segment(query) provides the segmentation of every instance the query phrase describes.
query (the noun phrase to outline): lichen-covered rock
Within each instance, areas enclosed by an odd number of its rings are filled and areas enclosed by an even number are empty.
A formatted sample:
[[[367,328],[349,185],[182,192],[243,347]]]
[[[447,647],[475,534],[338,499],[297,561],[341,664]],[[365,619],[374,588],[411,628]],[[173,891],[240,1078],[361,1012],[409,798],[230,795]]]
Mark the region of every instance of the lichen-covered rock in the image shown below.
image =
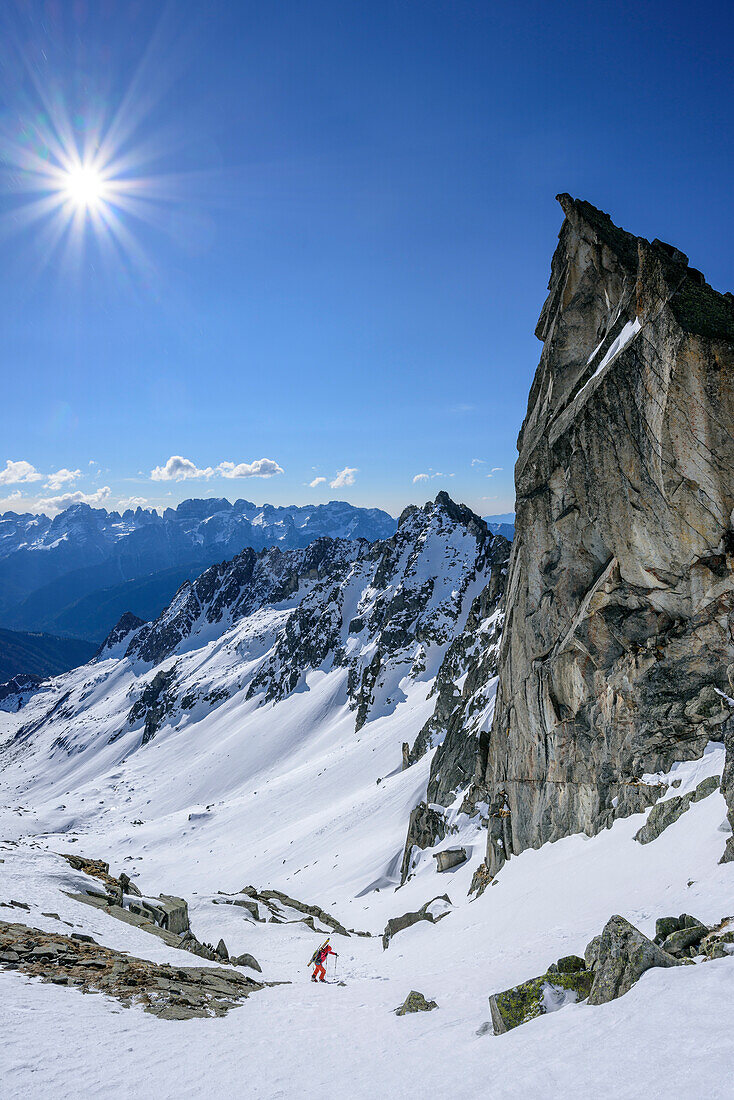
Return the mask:
[[[594,965],[594,978],[589,997],[589,1005],[601,1005],[624,995],[649,968],[656,967],[670,967],[679,965],[679,961],[664,951],[621,916],[614,914],[607,923],[600,937]]]
[[[549,292],[536,332],[544,344],[518,443],[516,532],[510,562],[497,703],[482,776],[492,804],[508,806],[501,830],[489,830],[487,861],[493,875],[509,855],[577,831],[593,834],[616,818],[652,805],[662,792],[641,782],[643,774],[667,771],[675,761],[700,757],[708,740],[718,739],[731,708],[719,692],[733,694],[727,673],[734,662],[731,627],[734,622],[734,434],[734,300],[713,290],[674,247],[627,234],[591,205],[564,195],[558,196],[566,216],[552,263]]]
[[[590,970],[594,969],[597,964],[600,942],[601,944],[601,934],[592,939],[585,949],[584,956],[586,967]]]
[[[575,955],[569,955],[559,959],[555,965],[558,971],[562,973],[575,973],[586,969],[586,964],[585,960]]]
[[[428,1001],[423,994],[417,991],[411,991],[403,1004],[395,1009],[395,1014],[398,1016],[416,1012],[421,1012],[434,1010],[438,1007],[437,1002],[432,1000]]]
[[[680,957],[687,949],[700,943],[710,930],[699,922],[694,925],[689,925],[671,933],[667,936],[661,945],[662,950],[675,957]]]
[[[577,972],[554,970],[497,994],[490,996],[489,1001],[493,1028],[496,1035],[504,1033],[532,1019],[585,999],[589,996],[593,974],[583,967]]]
[[[711,931],[702,940],[698,949],[702,953],[709,959],[726,957],[734,954],[734,917],[730,917],[724,919]]]
[[[660,946],[670,934],[677,931],[681,928],[680,917],[664,917],[656,919],[656,930],[654,942]]]

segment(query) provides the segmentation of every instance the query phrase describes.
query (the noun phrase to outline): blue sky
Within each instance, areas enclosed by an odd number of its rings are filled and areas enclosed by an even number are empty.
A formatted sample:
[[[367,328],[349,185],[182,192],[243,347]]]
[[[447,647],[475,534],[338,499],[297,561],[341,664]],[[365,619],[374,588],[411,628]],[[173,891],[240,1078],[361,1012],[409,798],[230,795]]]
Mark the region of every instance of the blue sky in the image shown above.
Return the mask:
[[[67,493],[114,507],[120,499],[168,505],[189,496],[220,495],[278,504],[342,499],[395,512],[444,488],[485,515],[512,509],[515,444],[541,346],[533,336],[562,214],[553,197],[562,190],[590,200],[631,231],[676,243],[720,290],[732,288],[732,10],[730,4],[385,2],[237,3],[49,2],[4,5],[0,39],[0,305],[3,335],[2,434],[0,509],[57,508]],[[27,205],[38,200],[38,157],[55,164],[49,133],[93,156],[98,139],[133,201],[107,211],[115,233],[99,232],[87,210],[62,223],[68,207],[31,219]]]

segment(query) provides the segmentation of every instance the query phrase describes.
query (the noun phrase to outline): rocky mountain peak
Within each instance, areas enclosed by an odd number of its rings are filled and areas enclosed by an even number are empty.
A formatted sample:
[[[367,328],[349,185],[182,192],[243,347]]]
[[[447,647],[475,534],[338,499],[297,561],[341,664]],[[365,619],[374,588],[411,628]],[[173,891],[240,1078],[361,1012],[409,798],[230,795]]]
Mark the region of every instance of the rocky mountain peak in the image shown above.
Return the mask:
[[[484,774],[498,816],[490,831],[490,871],[509,854],[576,830],[595,831],[615,817],[636,811],[651,797],[640,776],[701,753],[729,714],[721,694],[731,693],[727,671],[732,665],[730,626],[734,621],[734,559],[728,552],[734,496],[734,315],[731,298],[713,291],[678,248],[629,234],[591,205],[559,195],[565,216],[552,262],[548,296],[536,331],[544,344],[518,443],[516,540],[508,581],[507,624],[501,654],[498,700]]]

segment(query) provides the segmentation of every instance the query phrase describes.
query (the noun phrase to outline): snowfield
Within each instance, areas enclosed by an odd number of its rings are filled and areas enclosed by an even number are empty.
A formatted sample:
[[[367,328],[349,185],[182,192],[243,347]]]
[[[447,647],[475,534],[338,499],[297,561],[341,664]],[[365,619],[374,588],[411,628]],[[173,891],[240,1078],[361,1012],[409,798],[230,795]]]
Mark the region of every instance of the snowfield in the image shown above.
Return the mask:
[[[69,795],[70,775],[39,777],[23,791],[11,788],[13,767],[3,777],[1,900],[24,899],[32,911],[3,910],[3,918],[58,932],[66,929],[41,912],[53,912],[103,943],[143,957],[191,966],[193,958],[64,895],[90,882],[53,853],[67,850],[110,861],[113,872],[127,868],[148,892],[174,892],[189,898],[192,927],[201,940],[224,938],[232,954],[249,951],[261,962],[265,979],[291,983],[256,993],[224,1018],[166,1022],[107,998],[41,984],[18,973],[2,973],[3,1095],[11,1097],[126,1095],[141,1081],[154,1097],[197,1096],[234,1088],[252,1097],[413,1097],[418,1089],[438,1095],[520,1097],[532,1092],[565,1097],[730,1097],[734,957],[680,969],[649,971],[626,997],[597,1009],[573,1004],[496,1038],[489,1028],[488,995],[544,971],[558,956],[582,950],[615,911],[652,935],[656,916],[686,911],[711,924],[732,911],[732,866],[720,866],[726,805],[718,792],[693,806],[651,845],[632,840],[645,815],[628,818],[594,839],[575,836],[511,859],[482,897],[469,902],[466,891],[484,848],[477,832],[470,862],[441,876],[426,852],[413,879],[397,891],[393,884],[409,811],[423,791],[429,758],[405,772],[397,771],[401,742],[419,727],[427,708],[423,684],[392,715],[369,722],[356,738],[350,714],[340,702],[340,673],[315,674],[309,689],[271,707],[213,712],[195,738],[172,732],[119,764],[106,748]],[[333,937],[340,985],[313,986],[305,965],[320,938],[304,926],[255,924],[242,909],[211,902],[217,890],[235,891],[248,884],[280,887],[292,896],[330,909],[346,925],[380,934],[387,920],[447,891],[453,908],[436,926],[424,922],[397,934],[385,952],[379,938]],[[722,764],[722,749],[714,745],[705,759],[676,769],[683,793]],[[438,1011],[399,1018],[392,1012],[414,988],[438,1002]]]
[[[119,649],[44,686],[18,713],[0,712],[0,902],[22,901],[31,909],[0,908],[0,919],[54,932],[82,931],[106,946],[160,962],[189,967],[202,961],[67,895],[100,885],[61,859],[62,851],[107,861],[114,876],[125,870],[147,896],[168,893],[187,898],[192,930],[202,943],[224,939],[231,955],[254,954],[267,981],[286,983],[263,989],[221,1018],[163,1020],[108,997],[42,983],[17,971],[0,970],[0,1094],[5,1098],[125,1097],[142,1090],[155,1099],[237,1094],[257,1098],[407,1097],[720,1098],[732,1096],[734,956],[668,970],[649,970],[627,995],[600,1008],[571,1003],[496,1038],[489,1023],[488,996],[544,972],[559,956],[582,953],[615,912],[652,936],[656,918],[686,912],[711,925],[734,913],[734,864],[719,865],[729,827],[719,791],[695,803],[649,845],[633,840],[647,815],[630,816],[594,838],[576,835],[510,859],[482,896],[469,898],[470,882],[486,851],[482,804],[472,818],[461,812],[462,792],[447,814],[452,831],[435,849],[414,850],[414,875],[399,887],[408,818],[425,795],[434,748],[404,771],[401,746],[413,743],[436,707],[435,676],[485,579],[472,563],[476,544],[458,536],[438,541],[430,529],[417,556],[395,554],[392,579],[378,591],[364,560],[349,568],[327,606],[328,629],[345,652],[345,663],[329,660],[299,673],[295,688],[284,693],[248,690],[267,667],[279,686],[290,659],[283,643],[300,631],[299,602],[316,598],[312,581],[294,597],[217,625],[197,613],[187,636],[155,667]],[[245,909],[221,902],[246,886],[277,889],[330,912],[346,926],[372,936],[331,936],[339,960],[327,964],[332,985],[312,985],[307,962],[325,935],[302,924],[257,923]],[[426,566],[439,555],[445,568],[377,680],[363,726],[356,730],[349,672],[368,666],[380,636],[367,624],[376,607],[407,591],[406,607],[438,571]],[[191,704],[172,706],[147,744],[128,714],[156,678],[173,670]],[[724,747],[712,742],[701,761],[681,763],[663,778],[669,794],[685,794],[724,766]],[[380,940],[387,921],[447,893],[450,900],[431,907],[439,922],[421,922],[396,934],[385,951]],[[393,1012],[413,989],[438,1002],[437,1011],[396,1017]],[[466,863],[439,875],[433,852],[459,844],[471,853]],[[488,729],[493,703],[493,684],[484,684],[475,728]]]

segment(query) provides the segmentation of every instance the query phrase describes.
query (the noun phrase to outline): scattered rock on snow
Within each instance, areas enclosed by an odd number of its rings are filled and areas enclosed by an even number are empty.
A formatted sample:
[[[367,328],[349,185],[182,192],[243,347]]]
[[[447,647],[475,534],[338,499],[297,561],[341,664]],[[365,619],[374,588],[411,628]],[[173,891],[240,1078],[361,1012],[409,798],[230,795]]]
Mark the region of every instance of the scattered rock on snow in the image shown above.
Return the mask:
[[[621,916],[614,914],[607,923],[601,935],[598,946],[594,976],[588,1003],[594,1005],[604,1004],[625,994],[647,970],[653,967],[670,967],[680,965],[679,961],[664,951]]]
[[[261,973],[262,969],[257,960],[250,953],[245,953],[238,956],[232,957],[229,960],[230,964],[238,966],[246,966]]]
[[[585,968],[583,960],[577,959],[581,966],[578,971],[560,970],[560,963],[566,965],[567,960],[575,957],[560,960],[545,974],[489,997],[491,1016],[495,1035],[502,1034],[529,1020],[587,998],[591,989],[593,974]]]
[[[664,941],[661,946],[662,950],[676,957],[681,957],[690,948],[699,944],[710,930],[699,921],[671,933]]]
[[[400,916],[388,919],[382,939],[383,949],[387,948],[393,936],[420,921],[424,920],[432,923],[436,923],[448,914],[448,908],[438,907],[435,904],[441,902],[450,907],[452,903],[448,895],[444,894],[431,900],[423,905],[418,911],[406,913]]]
[[[141,1004],[146,1011],[164,1019],[182,1020],[194,1017],[221,1016],[237,1005],[252,992],[263,988],[264,984],[230,970],[194,967],[177,968],[166,964],[159,964],[76,938],[44,932],[24,925],[0,922],[0,966],[21,970],[30,975],[55,984],[77,987],[83,992],[98,991],[114,997],[124,1005]]]
[[[427,1001],[424,995],[417,991],[411,991],[403,1004],[394,1010],[396,1015],[400,1016],[411,1013],[430,1011],[438,1007],[437,1002],[433,1001]]]

